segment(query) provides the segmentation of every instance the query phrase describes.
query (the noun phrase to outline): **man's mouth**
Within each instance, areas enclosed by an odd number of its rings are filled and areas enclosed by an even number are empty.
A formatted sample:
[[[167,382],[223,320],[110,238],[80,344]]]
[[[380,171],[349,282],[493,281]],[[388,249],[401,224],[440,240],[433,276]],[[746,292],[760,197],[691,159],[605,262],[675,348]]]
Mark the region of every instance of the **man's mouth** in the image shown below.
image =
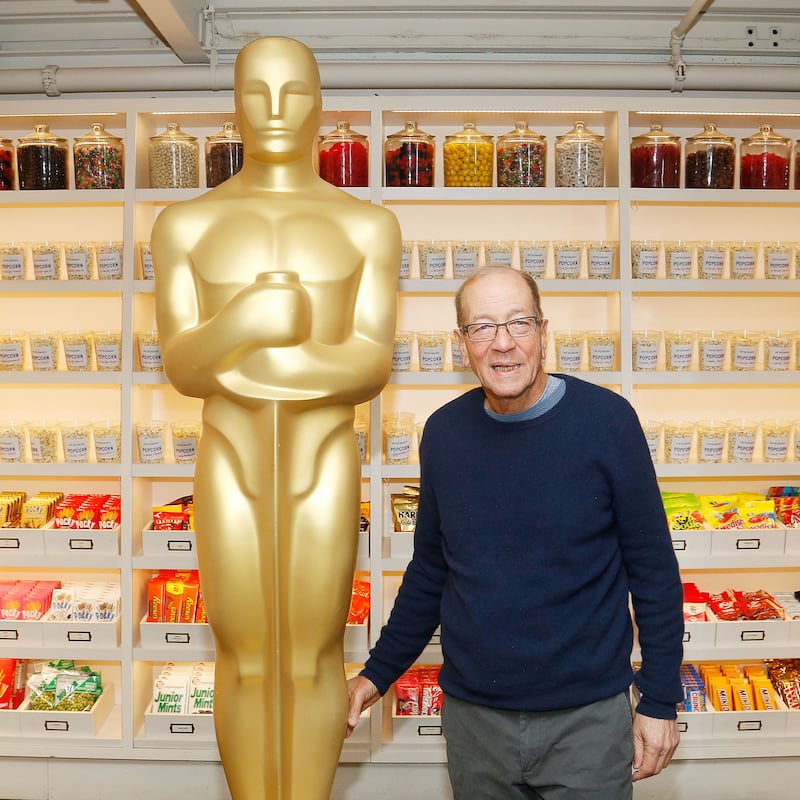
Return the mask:
[[[514,364],[496,364],[491,366],[494,371],[507,373],[516,370],[518,365]]]

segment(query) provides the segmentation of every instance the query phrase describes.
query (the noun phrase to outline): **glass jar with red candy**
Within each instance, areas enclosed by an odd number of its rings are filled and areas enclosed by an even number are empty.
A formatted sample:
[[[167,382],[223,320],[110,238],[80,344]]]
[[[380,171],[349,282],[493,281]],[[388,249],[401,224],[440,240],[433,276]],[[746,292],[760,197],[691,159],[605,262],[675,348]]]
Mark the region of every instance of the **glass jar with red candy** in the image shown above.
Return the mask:
[[[0,138],[0,191],[9,190],[14,189],[14,171],[15,158],[13,141],[5,138]]]
[[[664,132],[661,125],[651,125],[649,131],[634,137],[631,142],[630,154],[631,168],[631,186],[635,188],[678,188],[680,184],[680,171],[681,149],[680,138],[676,135]]]
[[[419,129],[415,121],[407,121],[403,129],[387,136],[384,146],[385,176],[385,186],[390,187],[406,186],[411,187],[432,187],[434,183],[435,141],[433,136]]]
[[[742,139],[740,146],[740,189],[788,189],[789,183],[791,140],[774,132],[771,125],[763,123],[757,133]]]
[[[319,146],[319,175],[325,180],[336,187],[364,187],[368,185],[368,137],[351,130],[348,121],[338,121],[334,130],[320,137]]]

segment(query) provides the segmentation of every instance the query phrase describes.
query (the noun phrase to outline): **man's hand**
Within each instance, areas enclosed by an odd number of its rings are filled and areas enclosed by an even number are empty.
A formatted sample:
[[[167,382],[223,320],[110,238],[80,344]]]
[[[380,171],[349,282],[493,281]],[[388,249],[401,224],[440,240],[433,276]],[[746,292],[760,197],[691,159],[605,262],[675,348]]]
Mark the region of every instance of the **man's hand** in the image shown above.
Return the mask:
[[[347,686],[349,698],[349,708],[345,738],[349,738],[358,723],[362,712],[374,704],[380,697],[377,687],[368,679],[362,676],[357,676],[347,681]]]
[[[636,713],[633,722],[633,782],[658,774],[668,765],[678,745],[680,738],[676,720],[666,720],[653,718]]]

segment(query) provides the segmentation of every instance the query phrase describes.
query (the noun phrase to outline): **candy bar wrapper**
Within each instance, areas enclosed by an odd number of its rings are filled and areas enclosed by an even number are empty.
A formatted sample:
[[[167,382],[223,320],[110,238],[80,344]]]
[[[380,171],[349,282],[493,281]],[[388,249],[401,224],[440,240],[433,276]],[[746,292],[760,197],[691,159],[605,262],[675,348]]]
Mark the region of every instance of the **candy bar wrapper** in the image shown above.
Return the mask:
[[[420,695],[421,687],[419,677],[412,672],[408,672],[398,678],[395,684],[396,706],[396,716],[416,716],[420,714]]]

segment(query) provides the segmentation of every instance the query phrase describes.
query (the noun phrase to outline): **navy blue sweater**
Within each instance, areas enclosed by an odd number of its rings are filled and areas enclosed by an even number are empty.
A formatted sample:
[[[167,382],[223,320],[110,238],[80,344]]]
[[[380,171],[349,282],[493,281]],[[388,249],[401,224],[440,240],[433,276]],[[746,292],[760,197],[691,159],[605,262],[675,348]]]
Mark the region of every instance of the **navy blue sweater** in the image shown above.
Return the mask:
[[[483,389],[472,390],[439,409],[427,420],[420,450],[421,482],[414,550],[391,615],[362,672],[383,693],[417,658],[440,623],[443,661],[439,682],[446,692],[472,703],[503,709],[542,711],[582,706],[628,689],[632,679],[630,659],[633,635],[628,600],[632,599],[643,660],[635,679],[643,697],[638,712],[670,720],[682,695],[679,673],[682,656],[682,587],[650,456],[636,413],[621,395],[563,374],[567,392],[551,410],[527,422],[499,422],[485,414]]]

